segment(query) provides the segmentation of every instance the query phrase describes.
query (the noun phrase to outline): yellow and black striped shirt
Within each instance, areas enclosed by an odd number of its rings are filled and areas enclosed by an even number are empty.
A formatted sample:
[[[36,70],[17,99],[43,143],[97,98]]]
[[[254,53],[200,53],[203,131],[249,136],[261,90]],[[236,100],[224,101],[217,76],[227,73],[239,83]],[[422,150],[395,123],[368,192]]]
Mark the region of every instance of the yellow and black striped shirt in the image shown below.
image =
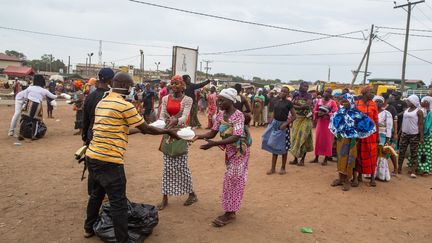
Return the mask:
[[[93,138],[87,150],[86,155],[90,158],[113,163],[123,164],[124,160],[123,157],[128,141],[129,128],[138,126],[144,123],[144,120],[131,103],[127,101],[119,94],[114,92],[111,92],[97,104],[95,112],[95,117],[93,129]]]

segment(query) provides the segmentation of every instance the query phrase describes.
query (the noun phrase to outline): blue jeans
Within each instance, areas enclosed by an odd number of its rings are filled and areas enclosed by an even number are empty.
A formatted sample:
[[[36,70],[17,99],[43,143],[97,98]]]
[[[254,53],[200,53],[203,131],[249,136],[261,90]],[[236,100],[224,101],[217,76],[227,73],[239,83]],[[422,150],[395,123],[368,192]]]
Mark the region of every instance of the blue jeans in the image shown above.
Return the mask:
[[[123,165],[96,160],[86,157],[86,162],[88,167],[89,177],[94,183],[87,207],[87,218],[85,221],[84,229],[88,232],[93,232],[93,226],[98,217],[100,208],[105,195],[107,194],[111,207],[110,212],[112,218],[116,240],[118,243],[128,242],[128,223],[126,189],[126,179]]]

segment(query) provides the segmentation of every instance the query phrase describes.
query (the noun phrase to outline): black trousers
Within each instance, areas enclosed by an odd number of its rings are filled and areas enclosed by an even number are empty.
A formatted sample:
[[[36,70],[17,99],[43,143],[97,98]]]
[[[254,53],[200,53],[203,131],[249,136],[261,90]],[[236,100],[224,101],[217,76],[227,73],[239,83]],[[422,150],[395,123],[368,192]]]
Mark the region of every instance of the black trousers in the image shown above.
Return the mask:
[[[101,205],[105,195],[107,194],[111,207],[110,212],[113,222],[116,240],[119,243],[128,242],[128,220],[127,209],[126,186],[126,179],[123,165],[105,162],[86,157],[86,161],[88,168],[89,176],[94,184],[89,199],[87,207],[87,218],[85,221],[84,229],[88,232],[93,232],[93,226],[98,216]]]

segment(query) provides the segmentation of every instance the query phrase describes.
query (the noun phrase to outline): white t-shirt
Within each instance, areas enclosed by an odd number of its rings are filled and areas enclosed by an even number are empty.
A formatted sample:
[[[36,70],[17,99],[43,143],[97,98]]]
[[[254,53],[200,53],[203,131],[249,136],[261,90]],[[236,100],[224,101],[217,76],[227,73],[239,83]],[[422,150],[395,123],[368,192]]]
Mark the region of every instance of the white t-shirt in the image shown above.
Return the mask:
[[[18,101],[23,101],[27,98],[27,94],[26,90],[23,90],[16,94],[15,100]]]
[[[30,86],[25,90],[23,90],[27,92],[27,98],[32,101],[35,102],[40,103],[42,102],[44,97],[47,97],[52,99],[56,99],[57,97],[57,96],[53,94],[46,89],[43,88],[39,86]]]

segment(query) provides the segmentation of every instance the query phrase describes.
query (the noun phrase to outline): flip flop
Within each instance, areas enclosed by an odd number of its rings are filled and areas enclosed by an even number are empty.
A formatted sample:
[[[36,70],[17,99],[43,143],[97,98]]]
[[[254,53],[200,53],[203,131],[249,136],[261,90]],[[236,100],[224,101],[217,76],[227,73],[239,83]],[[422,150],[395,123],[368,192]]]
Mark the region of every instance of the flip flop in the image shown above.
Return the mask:
[[[226,220],[223,220],[220,218],[225,216],[220,216],[218,217],[212,221],[212,225],[215,227],[223,227],[232,222],[235,220],[235,216],[233,216]]]
[[[338,179],[335,179],[331,184],[332,187],[341,186],[344,184]]]
[[[184,206],[189,206],[193,204],[198,201],[198,199],[196,196],[192,198],[189,198],[185,201]]]

